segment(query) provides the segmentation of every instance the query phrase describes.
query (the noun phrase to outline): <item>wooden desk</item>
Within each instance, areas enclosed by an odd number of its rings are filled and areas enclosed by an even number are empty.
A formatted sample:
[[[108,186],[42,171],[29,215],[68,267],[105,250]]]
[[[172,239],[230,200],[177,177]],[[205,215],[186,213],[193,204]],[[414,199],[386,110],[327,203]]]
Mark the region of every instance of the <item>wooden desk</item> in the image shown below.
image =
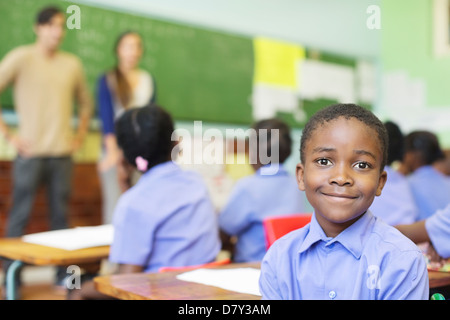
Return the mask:
[[[153,273],[143,273],[103,276],[94,278],[95,287],[100,292],[119,299],[128,300],[260,300],[260,296],[230,291],[216,287],[175,279],[177,275],[187,271],[173,271],[175,272]],[[248,267],[259,268],[260,263],[240,263],[238,264],[231,264],[215,267],[220,269],[229,268],[241,268]]]
[[[54,265],[58,266],[79,265],[98,262],[109,256],[109,246],[94,247],[90,248],[75,250],[66,250],[24,242],[19,238],[4,238],[0,240],[0,257],[6,258],[14,261],[8,269],[7,278],[6,299],[13,299],[17,296],[14,291],[15,285],[14,286],[17,270],[25,263],[35,265]]]
[[[95,287],[100,292],[119,299],[128,300],[229,300],[237,300],[241,299],[248,300],[258,300],[262,297],[253,295],[234,292],[215,287],[205,285],[176,279],[176,275],[180,274],[187,271],[176,271],[178,272],[154,273],[143,273],[103,276],[94,278]],[[450,273],[444,272],[429,271],[430,289],[441,287],[450,286]],[[260,263],[247,263],[245,264],[232,264],[218,267],[221,268],[252,267],[259,269]]]
[[[449,272],[428,271],[429,277],[429,285],[430,289],[434,288],[450,286],[450,272]]]

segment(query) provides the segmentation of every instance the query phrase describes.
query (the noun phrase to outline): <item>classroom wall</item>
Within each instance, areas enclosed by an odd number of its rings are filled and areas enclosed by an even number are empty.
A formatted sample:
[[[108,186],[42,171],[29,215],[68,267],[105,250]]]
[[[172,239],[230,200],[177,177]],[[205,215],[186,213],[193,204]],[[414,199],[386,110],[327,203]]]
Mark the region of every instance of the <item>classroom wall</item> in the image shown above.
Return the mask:
[[[384,117],[392,119],[399,123],[403,131],[407,132],[417,129],[431,130],[438,134],[441,144],[446,148],[450,148],[450,55],[440,57],[436,56],[433,47],[433,24],[435,20],[433,16],[433,7],[434,1],[426,0],[398,0],[394,1],[384,0],[381,3],[382,22],[381,33],[381,50],[380,57],[383,77],[380,85],[383,90],[378,112]]]
[[[244,0],[153,0],[149,1],[135,0],[75,0],[75,2],[114,9],[125,12],[168,20],[251,37],[263,36],[296,43],[346,56],[365,58],[377,58],[380,47],[380,30],[371,30],[366,27],[366,22],[368,15],[366,11],[370,5],[378,4],[380,0]]]

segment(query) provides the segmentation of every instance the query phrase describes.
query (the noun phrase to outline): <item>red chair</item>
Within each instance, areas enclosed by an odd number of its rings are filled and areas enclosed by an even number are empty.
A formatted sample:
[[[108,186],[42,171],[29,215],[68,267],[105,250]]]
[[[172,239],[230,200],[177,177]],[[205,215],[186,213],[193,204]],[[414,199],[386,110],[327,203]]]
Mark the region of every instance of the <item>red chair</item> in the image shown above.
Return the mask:
[[[312,213],[305,214],[295,214],[291,215],[279,216],[268,217],[263,220],[263,225],[265,234],[266,246],[267,249],[278,239],[291,231],[298,229],[308,224],[311,220]]]
[[[227,258],[226,259],[215,261],[209,263],[197,265],[190,266],[170,267],[163,267],[159,268],[159,272],[180,271],[187,271],[196,269],[201,268],[206,268],[224,265],[231,263],[231,259]]]

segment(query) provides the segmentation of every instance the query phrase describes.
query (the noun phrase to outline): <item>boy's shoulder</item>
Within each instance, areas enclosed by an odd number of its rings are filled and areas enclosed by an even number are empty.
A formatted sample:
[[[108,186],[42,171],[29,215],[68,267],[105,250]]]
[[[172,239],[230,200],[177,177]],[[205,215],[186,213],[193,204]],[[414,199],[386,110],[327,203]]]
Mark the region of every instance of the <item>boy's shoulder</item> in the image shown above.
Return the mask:
[[[370,237],[369,237],[367,245],[371,244],[375,246],[382,244],[386,247],[386,250],[396,250],[401,252],[405,252],[410,251],[420,252],[420,249],[408,238],[404,235],[397,229],[393,226],[389,225],[377,217],[373,217],[375,220]]]

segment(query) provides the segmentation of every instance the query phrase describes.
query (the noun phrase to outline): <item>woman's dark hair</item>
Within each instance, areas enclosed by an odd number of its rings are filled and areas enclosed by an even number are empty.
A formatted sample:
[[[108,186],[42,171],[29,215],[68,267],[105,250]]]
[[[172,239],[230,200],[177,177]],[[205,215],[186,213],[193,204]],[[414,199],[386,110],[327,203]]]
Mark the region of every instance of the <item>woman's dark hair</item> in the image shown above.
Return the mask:
[[[382,122],[370,111],[356,104],[334,104],[318,111],[312,116],[306,124],[301,137],[301,144],[300,148],[301,162],[304,163],[305,157],[304,153],[305,153],[306,144],[314,131],[324,124],[341,117],[348,119],[355,118],[374,130],[377,135],[382,153],[382,157],[381,170],[383,170],[387,162],[388,137],[386,129]]]
[[[50,6],[44,8],[40,10],[36,16],[35,22],[37,25],[41,25],[49,23],[52,18],[56,15],[59,14],[63,14],[63,13],[58,7],[54,6]]]
[[[439,144],[438,138],[434,133],[427,131],[414,131],[405,136],[405,152],[416,151],[424,164],[427,165],[431,164],[438,160],[445,158],[445,156]]]
[[[288,158],[291,153],[291,149],[292,141],[290,134],[290,127],[284,122],[275,118],[271,119],[267,119],[256,122],[252,127],[256,132],[257,146],[260,147],[259,139],[259,135],[260,129],[267,129],[267,136],[268,142],[272,141],[271,140],[271,129],[279,129],[279,140],[275,142],[278,143],[279,155],[279,163],[283,163]],[[266,143],[267,149],[265,151],[266,155],[270,158],[274,157],[271,153],[271,143],[270,143]]]
[[[117,93],[116,91],[117,96],[123,107],[127,107],[132,97],[132,88],[123,74],[120,70],[118,65],[118,61],[116,61],[116,65],[113,70],[116,80],[117,88],[116,86]],[[131,34],[140,36],[138,32],[129,30],[124,32],[120,34],[116,40],[114,48],[114,52],[117,57],[117,50],[119,46],[122,39]]]
[[[398,125],[391,121],[386,121],[384,124],[386,128],[388,135],[388,157],[387,164],[390,165],[395,161],[400,161],[403,159],[404,149],[404,137]]]
[[[122,150],[127,161],[136,167],[136,158],[141,157],[148,161],[148,169],[158,164],[169,160],[174,143],[171,139],[174,127],[171,115],[161,107],[157,105],[152,104],[139,108],[134,108],[127,110],[116,120],[115,129],[118,144]]]

